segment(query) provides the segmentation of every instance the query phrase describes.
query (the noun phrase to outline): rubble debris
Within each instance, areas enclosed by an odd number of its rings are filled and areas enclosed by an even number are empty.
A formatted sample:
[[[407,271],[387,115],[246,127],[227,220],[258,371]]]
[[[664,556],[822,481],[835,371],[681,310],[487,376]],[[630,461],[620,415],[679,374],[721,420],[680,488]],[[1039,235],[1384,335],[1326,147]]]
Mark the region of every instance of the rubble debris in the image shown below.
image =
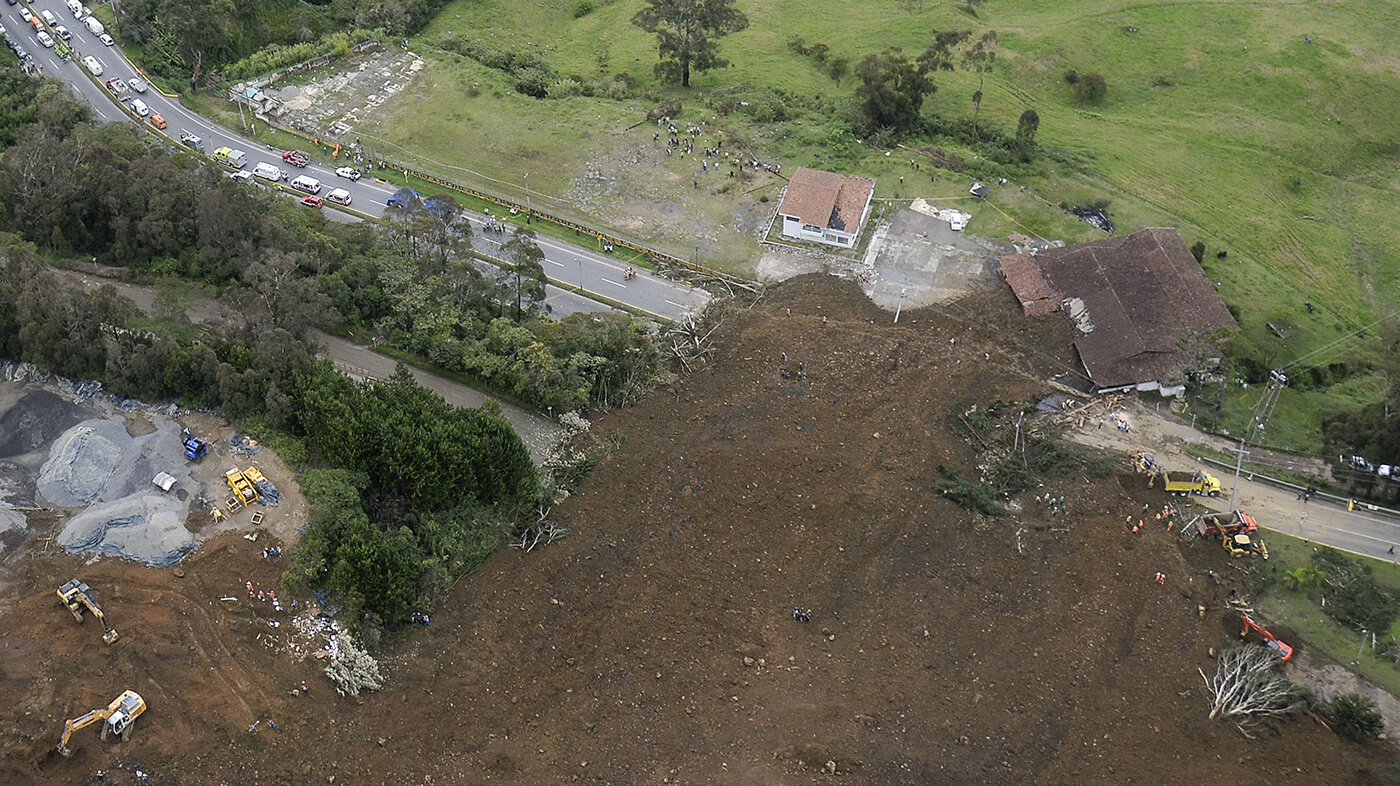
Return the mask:
[[[235,432],[229,439],[230,448],[235,455],[246,457],[254,456],[262,450],[262,446],[258,442],[247,435],[241,434]]]

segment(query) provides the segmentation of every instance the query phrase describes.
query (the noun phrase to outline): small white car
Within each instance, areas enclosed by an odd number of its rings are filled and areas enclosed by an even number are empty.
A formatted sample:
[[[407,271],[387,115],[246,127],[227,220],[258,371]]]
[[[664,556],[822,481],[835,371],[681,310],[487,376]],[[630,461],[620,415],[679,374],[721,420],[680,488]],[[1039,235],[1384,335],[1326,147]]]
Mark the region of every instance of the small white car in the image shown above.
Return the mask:
[[[967,219],[962,213],[949,218],[950,228],[955,231],[961,231],[965,229],[967,225]]]
[[[37,39],[44,47],[51,48],[55,47],[55,41],[46,31],[40,31],[37,35]]]
[[[228,174],[228,176],[238,182],[246,183],[251,182],[253,178],[253,174],[248,171],[243,171],[239,170]]]
[[[108,34],[104,33],[98,36],[99,40],[106,46],[114,46],[114,39]]]
[[[34,17],[27,7],[21,6],[19,10],[19,13],[22,19],[27,23],[31,23]]]
[[[73,37],[66,27],[62,25],[57,25],[54,29],[55,33],[63,40],[68,41]]]
[[[138,93],[145,93],[148,88],[148,83],[144,80],[138,77],[133,77],[128,80],[128,83],[132,90]]]
[[[340,167],[335,170],[335,174],[340,177],[348,179],[352,181],[357,181],[362,176],[360,171],[351,167]]]

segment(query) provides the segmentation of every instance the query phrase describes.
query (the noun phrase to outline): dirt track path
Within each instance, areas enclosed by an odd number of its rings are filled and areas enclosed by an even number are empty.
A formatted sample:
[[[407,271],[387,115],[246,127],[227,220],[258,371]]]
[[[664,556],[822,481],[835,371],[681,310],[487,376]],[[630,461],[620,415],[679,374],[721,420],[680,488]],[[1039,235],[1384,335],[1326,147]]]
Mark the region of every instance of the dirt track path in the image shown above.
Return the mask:
[[[353,377],[383,379],[392,375],[396,367],[396,361],[375,352],[369,348],[314,329],[311,338],[324,349],[317,356],[329,358],[343,372]],[[514,427],[525,443],[536,463],[541,462],[550,443],[559,432],[557,424],[515,405],[499,401],[502,414]],[[466,385],[411,367],[412,372],[418,383],[439,393],[451,405],[464,407],[476,407],[484,403],[491,396]]]
[[[391,376],[396,366],[395,360],[376,353],[371,349],[314,329],[310,338],[322,348],[317,356],[329,359],[343,372],[353,377],[381,379]],[[506,402],[499,402],[503,416],[515,427],[537,464],[543,460],[546,450],[558,432],[557,424],[523,408]],[[472,407],[479,406],[491,396],[466,385],[414,367],[413,376],[422,385],[442,395],[447,402],[455,406]],[[148,314],[156,309],[156,299],[152,287],[118,281],[91,274],[59,269],[58,273],[87,288],[93,289],[105,284],[110,284]],[[205,300],[191,300],[186,307],[186,314],[191,321],[202,324],[213,324],[225,318],[218,305]]]
[[[1254,515],[1261,527],[1378,559],[1396,561],[1400,555],[1389,553],[1392,546],[1400,553],[1400,520],[1382,513],[1364,510],[1348,511],[1344,500],[1318,495],[1309,503],[1300,502],[1295,491],[1259,480],[1246,473],[1240,476],[1235,506]],[[1082,427],[1070,431],[1069,436],[1079,443],[1123,453],[1125,466],[1131,453],[1141,450],[1152,452],[1168,469],[1185,470],[1200,466],[1220,478],[1225,492],[1218,498],[1195,497],[1202,505],[1223,511],[1229,507],[1233,475],[1216,466],[1203,464],[1183,451],[1184,444],[1205,444],[1222,451],[1234,450],[1235,444],[1224,439],[1196,431],[1189,425],[1158,413],[1140,402],[1130,401],[1122,407],[1133,430],[1128,433],[1121,432],[1110,422],[1101,429],[1093,417]],[[1312,463],[1296,463],[1306,471],[1317,472]]]

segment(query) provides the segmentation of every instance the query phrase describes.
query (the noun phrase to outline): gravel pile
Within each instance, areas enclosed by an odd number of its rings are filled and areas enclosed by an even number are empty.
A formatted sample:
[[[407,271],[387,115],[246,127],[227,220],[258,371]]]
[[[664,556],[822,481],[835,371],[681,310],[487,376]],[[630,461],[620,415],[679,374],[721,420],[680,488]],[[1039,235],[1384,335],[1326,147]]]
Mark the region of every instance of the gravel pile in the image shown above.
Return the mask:
[[[92,419],[66,430],[52,445],[49,458],[41,467],[37,485],[40,494],[56,506],[75,507],[96,501],[110,485],[115,485],[119,471],[130,467],[125,443],[131,440],[121,424],[106,420]]]
[[[187,505],[174,496],[156,493],[130,495],[109,503],[96,505],[72,517],[58,534],[57,542],[71,553],[78,554],[96,552],[159,567],[172,566],[195,547],[192,533],[185,528],[184,523],[188,512]]]
[[[176,477],[178,483],[188,482],[189,475],[180,446],[180,427],[169,421],[158,419],[155,432],[133,438],[119,421],[91,418],[65,431],[54,441],[47,460],[40,469],[37,485],[39,494],[56,507],[73,507],[116,500],[131,494],[147,493],[154,475],[164,470]]]

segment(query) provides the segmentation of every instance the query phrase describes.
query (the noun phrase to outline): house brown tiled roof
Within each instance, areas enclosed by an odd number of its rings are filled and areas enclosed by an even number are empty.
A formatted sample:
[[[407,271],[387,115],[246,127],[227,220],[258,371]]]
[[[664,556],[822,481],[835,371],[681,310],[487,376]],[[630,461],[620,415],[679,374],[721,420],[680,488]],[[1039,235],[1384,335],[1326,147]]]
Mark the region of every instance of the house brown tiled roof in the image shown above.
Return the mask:
[[[1053,312],[1058,306],[1062,296],[1049,281],[1033,256],[1023,253],[1002,257],[1000,261],[1002,275],[1015,293],[1027,316],[1043,316]]]
[[[1181,344],[1191,336],[1204,336],[1220,328],[1237,328],[1236,322],[1175,229],[1154,227],[1125,236],[1041,251],[1036,257],[1017,255],[1003,259],[1003,271],[1012,270],[1020,286],[1007,276],[1028,314],[1032,312],[1025,293],[1034,292],[1034,272],[1029,267],[1038,269],[1074,321],[1074,346],[1086,370],[1100,389],[1150,381],[1169,381],[1178,378],[1191,359]]]
[[[778,209],[779,214],[797,217],[803,224],[835,229],[858,235],[864,211],[875,185],[874,179],[851,175],[843,175],[807,168],[799,168],[790,179],[786,193]]]

